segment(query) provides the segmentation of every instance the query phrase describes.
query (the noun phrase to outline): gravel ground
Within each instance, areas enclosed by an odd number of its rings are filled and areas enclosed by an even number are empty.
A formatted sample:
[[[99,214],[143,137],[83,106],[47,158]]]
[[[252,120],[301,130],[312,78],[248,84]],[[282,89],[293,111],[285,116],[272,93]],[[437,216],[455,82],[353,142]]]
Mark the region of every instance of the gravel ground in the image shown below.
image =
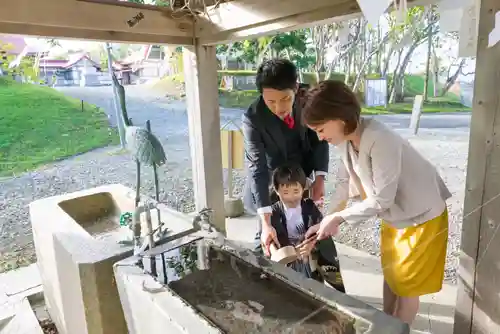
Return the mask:
[[[103,148],[38,169],[20,176],[0,180],[0,272],[35,261],[35,257],[28,214],[28,203],[37,199],[109,183],[121,183],[134,188],[135,181],[135,165],[129,156],[116,148]],[[446,272],[446,279],[451,282],[455,281],[461,225],[468,143],[469,114],[449,114],[445,115],[425,115],[421,122],[421,130],[416,138],[408,132],[409,117],[405,115],[384,115],[375,117],[391,125],[412,142],[419,151],[437,166],[454,196],[449,202],[451,224]],[[127,87],[129,115],[137,125],[143,124],[150,118],[153,132],[162,140],[169,162],[159,169],[161,191],[160,196],[168,205],[185,212],[194,211],[187,120],[184,103],[160,98],[140,87]],[[378,256],[379,238],[379,224],[374,220],[363,223],[356,227],[344,228],[337,240]],[[97,105],[107,111],[112,111],[111,87],[82,88],[60,88],[64,93]],[[238,123],[241,118],[241,110],[223,109],[221,113],[221,125],[231,120]],[[152,171],[144,168],[142,189],[145,193],[154,194]],[[241,191],[244,182],[242,173],[234,172],[234,186],[237,193]],[[331,172],[335,172],[339,162],[336,152],[331,149]],[[334,187],[335,178],[333,174],[327,188],[330,193]],[[110,123],[115,124],[114,115],[110,113]]]

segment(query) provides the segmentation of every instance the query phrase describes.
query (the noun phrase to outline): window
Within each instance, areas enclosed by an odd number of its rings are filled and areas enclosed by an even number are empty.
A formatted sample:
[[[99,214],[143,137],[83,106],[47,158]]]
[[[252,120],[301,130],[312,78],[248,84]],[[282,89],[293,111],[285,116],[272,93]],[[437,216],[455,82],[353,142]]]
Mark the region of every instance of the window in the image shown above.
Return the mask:
[[[149,55],[149,59],[162,60],[165,58],[165,55],[161,46],[155,45],[154,44],[151,48],[150,54]]]
[[[73,72],[72,70],[68,70],[63,72],[64,80],[73,80]]]

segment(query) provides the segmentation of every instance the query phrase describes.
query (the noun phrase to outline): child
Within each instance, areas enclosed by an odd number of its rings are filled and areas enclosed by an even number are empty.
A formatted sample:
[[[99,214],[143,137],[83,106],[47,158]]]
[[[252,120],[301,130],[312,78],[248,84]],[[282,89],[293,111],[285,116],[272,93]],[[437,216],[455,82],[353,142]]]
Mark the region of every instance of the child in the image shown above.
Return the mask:
[[[306,176],[303,170],[300,166],[284,166],[276,169],[273,174],[273,185],[275,193],[279,199],[272,206],[271,225],[275,228],[278,240],[281,247],[300,244],[304,239],[306,231],[313,225],[320,223],[323,217],[322,213],[311,199],[303,197],[305,191],[306,181]],[[319,241],[311,252],[310,256],[293,262],[289,266],[295,270],[302,273],[307,277],[321,282],[325,282],[339,291],[345,292],[345,290],[340,271],[336,248],[333,239],[329,238],[324,240]]]

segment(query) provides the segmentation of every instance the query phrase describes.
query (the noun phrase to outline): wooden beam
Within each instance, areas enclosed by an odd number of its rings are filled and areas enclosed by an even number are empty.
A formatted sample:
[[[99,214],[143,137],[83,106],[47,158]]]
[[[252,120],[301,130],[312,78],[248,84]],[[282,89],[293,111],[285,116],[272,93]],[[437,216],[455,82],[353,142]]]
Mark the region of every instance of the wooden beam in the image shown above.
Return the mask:
[[[126,43],[149,44],[189,45],[192,45],[194,41],[192,37],[172,36],[158,35],[109,31],[86,29],[81,29],[62,27],[56,27],[11,23],[4,23],[0,22],[0,33],[9,34],[15,34],[27,36],[44,37],[63,38],[83,40],[108,41]]]
[[[500,173],[500,103],[498,91],[500,84],[500,44],[488,49],[488,35],[494,27],[494,17],[496,12],[500,10],[500,2],[496,0],[480,0],[479,31],[474,90],[474,98],[471,125],[463,221],[457,298],[454,329],[454,334],[489,333],[500,333]]]
[[[101,31],[140,34],[190,37],[194,36],[194,26],[192,18],[187,16],[177,18],[173,18],[170,12],[153,9],[126,7],[108,4],[102,4],[72,0],[13,0],[9,2],[8,9],[0,11],[0,23],[26,24],[36,26],[61,27],[76,29],[85,29]],[[130,21],[136,23],[131,25]]]
[[[301,0],[277,0],[273,1],[263,0],[238,0],[222,4],[207,10],[208,15],[202,16],[197,19],[196,33],[202,44],[207,45],[221,44],[281,32],[304,28],[316,25],[346,20],[360,15],[360,10],[356,0],[317,0],[305,2]],[[435,0],[409,0],[409,5],[425,5],[435,2]]]
[[[184,48],[183,55],[183,61],[186,90],[186,98],[188,114],[189,134],[189,141],[191,152],[193,182],[196,210],[198,211],[204,208],[210,208],[214,210],[214,223],[222,233],[225,229],[224,194],[220,126],[220,118],[217,77],[217,62],[215,46],[203,46],[199,45]]]

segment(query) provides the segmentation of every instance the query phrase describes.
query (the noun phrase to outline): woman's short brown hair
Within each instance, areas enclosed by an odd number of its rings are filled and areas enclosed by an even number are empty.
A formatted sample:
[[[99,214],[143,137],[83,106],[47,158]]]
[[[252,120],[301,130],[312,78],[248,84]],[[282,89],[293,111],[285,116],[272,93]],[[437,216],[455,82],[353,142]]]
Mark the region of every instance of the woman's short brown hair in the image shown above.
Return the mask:
[[[307,125],[314,126],[321,125],[331,120],[342,120],[345,124],[345,135],[350,134],[356,130],[360,119],[361,107],[357,97],[349,87],[341,81],[326,80],[321,82],[307,92],[306,101],[302,113],[303,122]]]

